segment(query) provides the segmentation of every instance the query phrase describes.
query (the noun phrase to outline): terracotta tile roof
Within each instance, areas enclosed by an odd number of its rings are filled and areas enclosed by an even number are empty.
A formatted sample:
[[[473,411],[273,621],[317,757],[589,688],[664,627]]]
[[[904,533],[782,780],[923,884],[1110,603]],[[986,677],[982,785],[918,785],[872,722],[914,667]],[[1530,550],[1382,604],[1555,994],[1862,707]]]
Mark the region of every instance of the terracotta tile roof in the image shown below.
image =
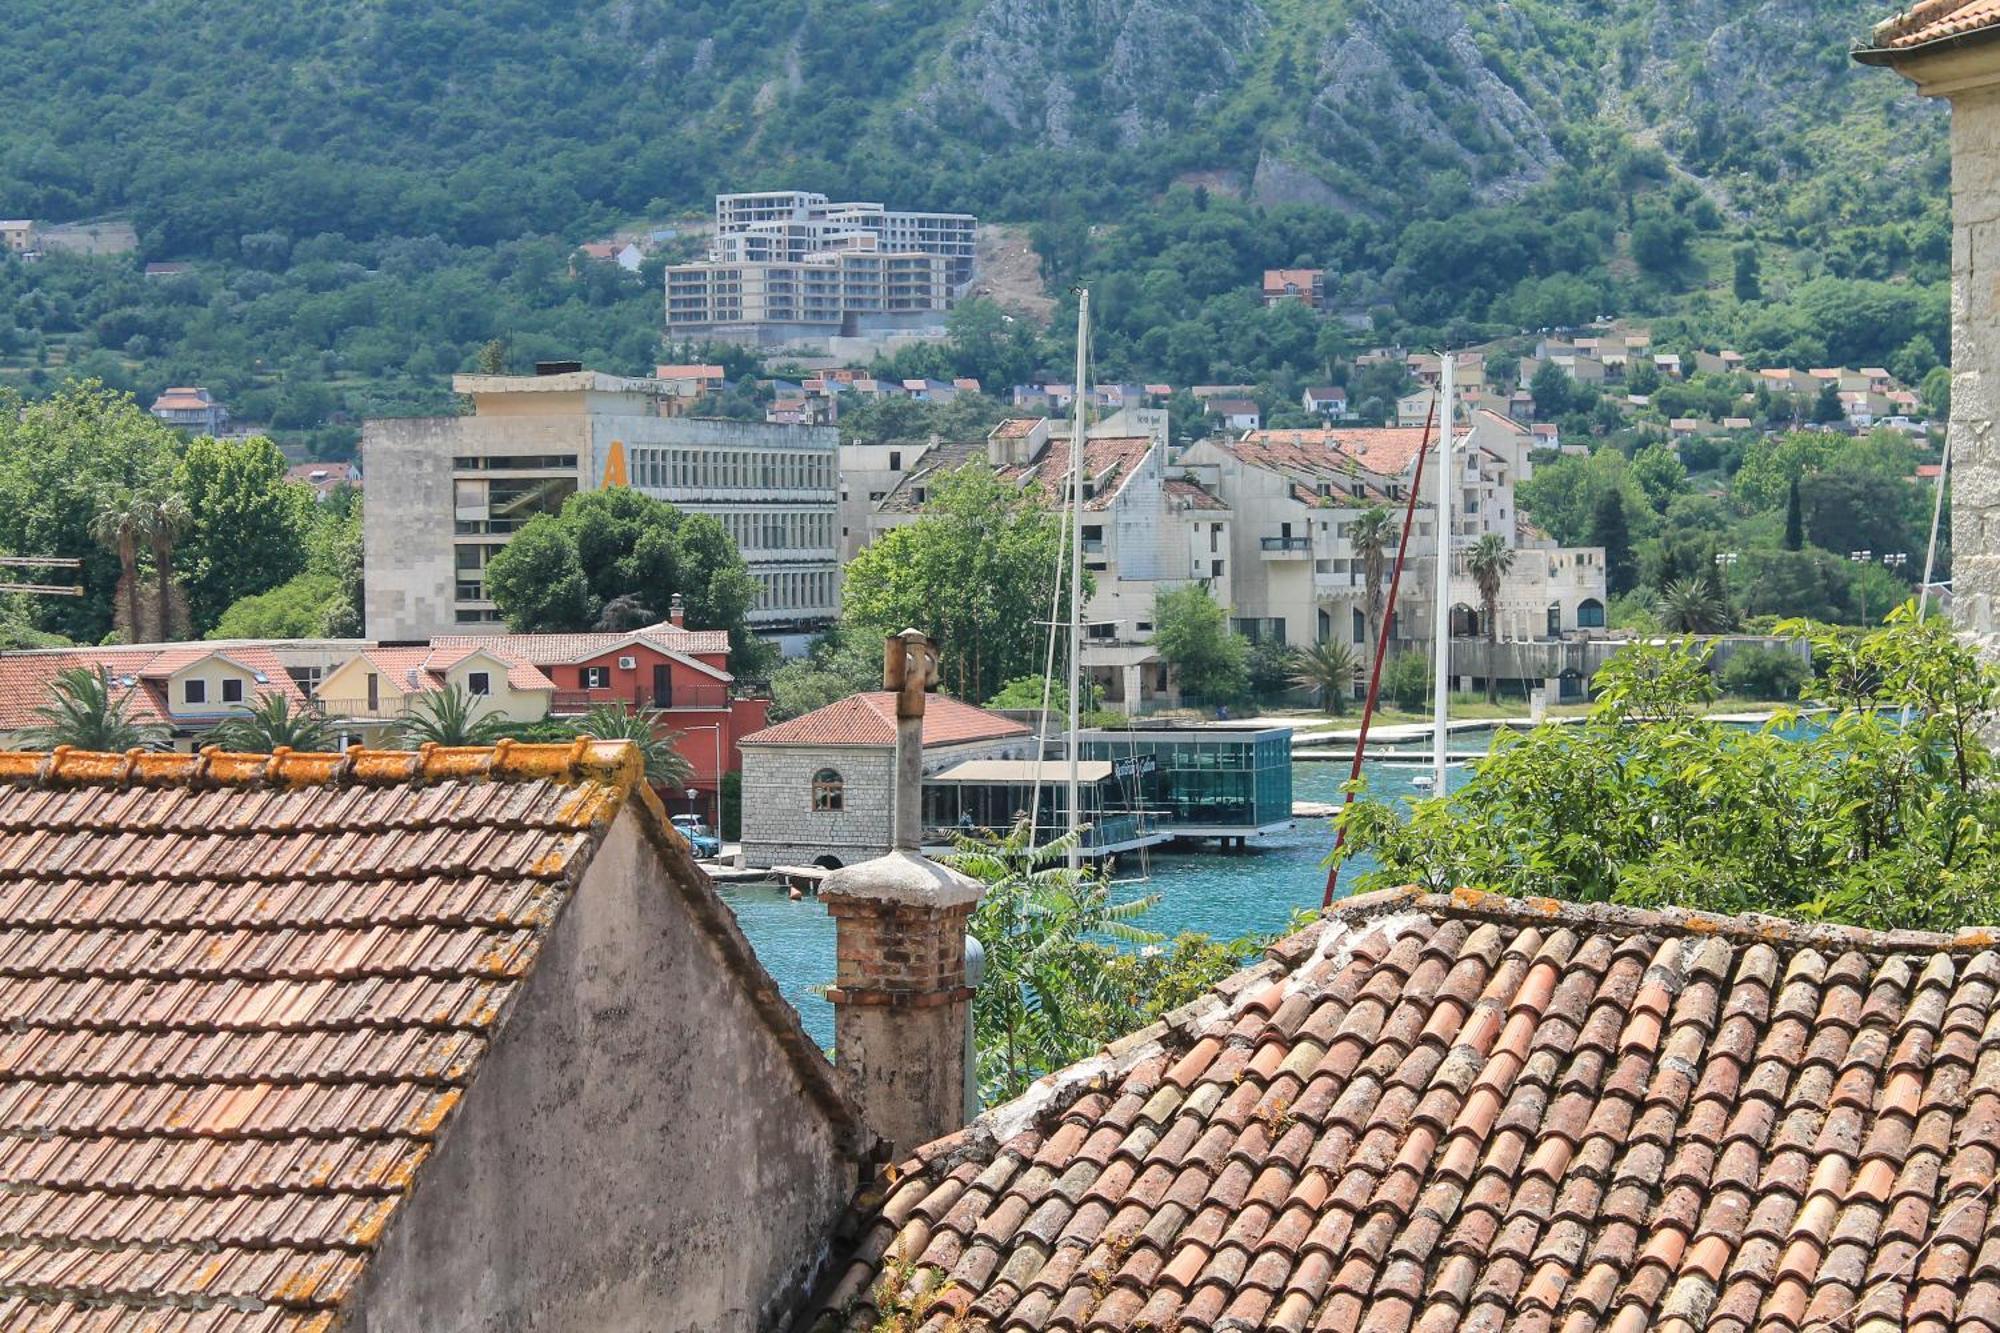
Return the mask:
[[[483,647],[497,654],[542,666],[572,664],[601,656],[638,641],[666,653],[685,656],[726,655],[731,650],[727,630],[690,630],[664,622],[633,631],[556,634],[441,635],[432,640],[434,647]],[[728,679],[727,673],[711,666],[710,670]]]
[[[1213,511],[1226,511],[1231,507],[1227,502],[1192,481],[1184,479],[1169,479],[1163,485],[1167,496],[1184,508]]]
[[[212,644],[190,643],[164,646],[86,648],[0,653],[0,733],[17,731],[40,723],[35,710],[49,701],[51,684],[61,672],[76,667],[95,667],[110,676],[113,698],[128,697],[127,714],[134,721],[167,725],[174,721],[169,711],[166,686],[172,673],[211,656],[221,657],[265,678],[251,683],[251,704],[272,694],[284,696],[297,708],[307,701],[273,650],[259,645],[235,644],[223,649]],[[230,707],[217,703],[188,710],[205,718],[222,713]]]
[[[1333,456],[1339,455],[1383,477],[1398,477],[1411,470],[1427,434],[1422,427],[1392,428],[1268,430],[1252,431],[1234,445],[1234,452],[1246,462],[1280,471],[1304,469],[1318,474],[1342,470],[1345,465]]]
[[[893,746],[896,730],[895,695],[887,690],[857,694],[741,738],[739,745],[814,745]],[[926,747],[1030,734],[1029,727],[978,707],[946,696],[933,694],[927,699],[922,738]]]
[[[1869,54],[1904,52],[1934,42],[2000,28],[2000,0],[1920,0],[1916,4],[1876,26],[1872,35],[1874,50],[1858,53],[1865,59]]]
[[[332,755],[0,754],[0,1217],[0,1325],[7,1328],[309,1330],[331,1328],[503,1024],[547,934],[619,810],[635,804],[681,893],[710,892],[667,828],[629,742]],[[832,1073],[791,1018],[802,1076],[833,1107]]]
[[[871,1328],[881,1284],[927,1288],[934,1318],[996,1329],[1557,1331],[1942,1330],[2000,1328],[2000,1200],[1992,1197],[2000,1139],[2000,961],[1992,932],[1883,934],[1778,921],[1401,891],[1350,901],[1199,1000],[925,1149],[859,1198],[849,1252],[830,1270],[819,1329]]]
[[[1086,438],[1083,461],[1084,481],[1092,496],[1083,504],[1086,510],[1105,511],[1130,480],[1154,446],[1149,437]],[[1050,439],[1029,465],[999,468],[999,477],[1036,488],[1045,502],[1058,503],[1065,494],[1070,460],[1071,440],[1065,437]]]
[[[1043,418],[1027,418],[1008,418],[995,425],[989,433],[989,438],[999,439],[1012,438],[1024,438],[1043,422]]]
[[[920,513],[928,501],[929,489],[941,475],[987,459],[987,442],[983,439],[938,444],[924,452],[915,471],[905,473],[876,506],[877,513]],[[925,492],[922,500],[918,496],[919,491]]]

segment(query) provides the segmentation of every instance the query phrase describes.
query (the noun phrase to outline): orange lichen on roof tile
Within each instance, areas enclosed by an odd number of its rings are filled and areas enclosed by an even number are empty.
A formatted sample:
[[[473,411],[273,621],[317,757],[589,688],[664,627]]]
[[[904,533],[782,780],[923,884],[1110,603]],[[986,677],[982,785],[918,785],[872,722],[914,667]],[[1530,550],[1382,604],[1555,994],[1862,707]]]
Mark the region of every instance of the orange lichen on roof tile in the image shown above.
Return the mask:
[[[864,1185],[824,1280],[814,1329],[869,1328],[915,1301],[985,1328],[1083,1328],[1709,1331],[2000,1328],[2000,1276],[1990,1263],[2000,1211],[1990,1206],[2000,1119],[2000,956],[1980,931],[1949,936],[1502,897],[1469,889],[1437,895],[1401,890],[1352,899],[1133,1041],[1043,1079],[1028,1093]]]
[[[609,820],[626,800],[650,801],[636,746],[584,739],[573,743],[321,754],[0,753],[0,1181],[7,1183],[0,1256],[0,1327],[111,1330],[163,1327],[296,1333],[331,1327],[470,1082]]]

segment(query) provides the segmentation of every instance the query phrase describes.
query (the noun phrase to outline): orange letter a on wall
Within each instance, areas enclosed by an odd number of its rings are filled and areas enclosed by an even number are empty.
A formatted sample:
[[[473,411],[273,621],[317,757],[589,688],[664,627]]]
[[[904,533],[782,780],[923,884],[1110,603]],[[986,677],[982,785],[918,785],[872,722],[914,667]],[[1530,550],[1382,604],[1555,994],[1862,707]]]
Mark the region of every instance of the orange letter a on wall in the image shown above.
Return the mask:
[[[614,440],[611,443],[601,482],[603,488],[629,486],[624,448],[622,442]]]

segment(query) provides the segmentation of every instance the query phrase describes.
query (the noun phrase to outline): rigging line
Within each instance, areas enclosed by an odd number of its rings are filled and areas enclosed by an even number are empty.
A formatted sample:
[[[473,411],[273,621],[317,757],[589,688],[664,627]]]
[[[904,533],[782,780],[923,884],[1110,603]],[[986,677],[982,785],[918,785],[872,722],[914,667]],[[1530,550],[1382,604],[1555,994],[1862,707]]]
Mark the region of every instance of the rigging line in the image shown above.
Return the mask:
[[[1344,809],[1352,804],[1354,797],[1353,786],[1360,776],[1367,738],[1377,703],[1383,662],[1387,652],[1396,598],[1405,561],[1430,440],[1437,418],[1438,395],[1433,395],[1406,505],[1406,511],[1375,651],[1361,726],[1357,738],[1350,775],[1342,804]],[[1346,827],[1344,819],[1338,827],[1323,898],[1323,910],[1332,906],[1337,889],[1339,866],[1338,854],[1345,841]],[[1372,596],[1373,588],[1364,590],[1366,595]]]

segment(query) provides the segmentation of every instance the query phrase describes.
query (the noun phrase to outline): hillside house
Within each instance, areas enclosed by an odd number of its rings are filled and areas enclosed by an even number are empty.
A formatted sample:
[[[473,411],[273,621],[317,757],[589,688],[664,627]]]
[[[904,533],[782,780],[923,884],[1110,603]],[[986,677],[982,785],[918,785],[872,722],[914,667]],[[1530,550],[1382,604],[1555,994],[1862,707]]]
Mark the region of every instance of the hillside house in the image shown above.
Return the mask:
[[[151,415],[170,426],[197,434],[214,436],[223,432],[229,421],[228,411],[206,388],[195,386],[170,387],[156,398],[149,409]]]
[[[1261,409],[1255,400],[1246,398],[1215,397],[1205,401],[1203,405],[1205,414],[1213,425],[1222,429],[1234,431],[1247,431],[1259,429],[1262,420]]]
[[[1302,406],[1305,411],[1334,420],[1344,419],[1348,414],[1348,396],[1345,388],[1336,386],[1306,388],[1301,395]]]
[[[1274,269],[1264,271],[1261,290],[1263,303],[1268,308],[1290,301],[1296,301],[1313,310],[1323,309],[1325,302],[1325,277],[1323,269]]]

